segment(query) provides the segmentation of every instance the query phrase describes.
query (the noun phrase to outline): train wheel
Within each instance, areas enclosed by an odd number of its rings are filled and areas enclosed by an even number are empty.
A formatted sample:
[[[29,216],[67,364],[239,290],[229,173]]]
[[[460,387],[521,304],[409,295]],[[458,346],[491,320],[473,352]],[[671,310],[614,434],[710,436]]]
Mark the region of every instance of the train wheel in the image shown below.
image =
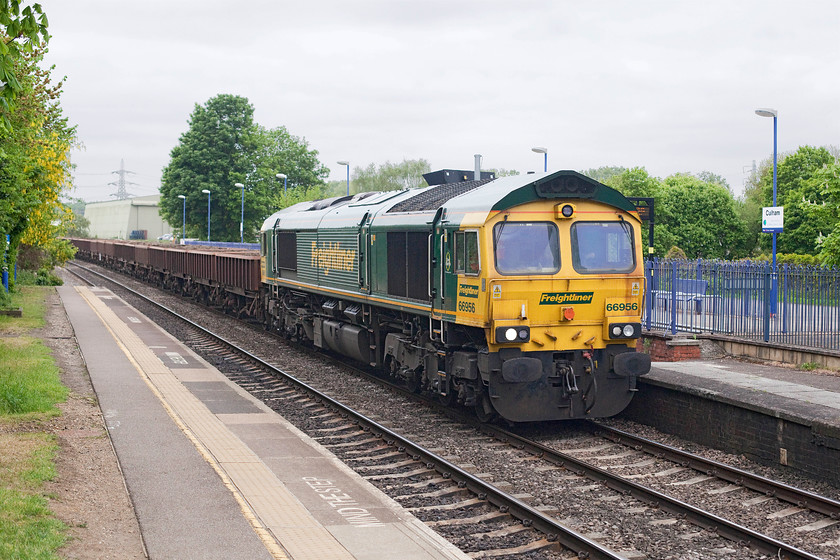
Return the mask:
[[[489,396],[486,391],[483,390],[474,407],[476,415],[481,422],[485,423],[489,423],[496,419],[498,415],[492,405]]]

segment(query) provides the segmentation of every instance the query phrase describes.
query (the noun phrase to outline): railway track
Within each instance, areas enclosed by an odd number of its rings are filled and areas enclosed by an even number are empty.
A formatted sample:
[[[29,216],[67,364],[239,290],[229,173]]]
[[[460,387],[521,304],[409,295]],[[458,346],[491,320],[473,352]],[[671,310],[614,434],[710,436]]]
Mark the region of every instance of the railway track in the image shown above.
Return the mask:
[[[278,400],[294,400],[311,418],[323,421],[325,427],[319,430],[334,430],[334,422],[345,422],[343,430],[352,432],[320,436],[321,441],[340,438],[341,442],[326,446],[335,449],[339,446],[372,454],[383,449],[396,450],[385,458],[390,461],[378,468],[390,474],[365,474],[369,480],[388,480],[409,478],[413,476],[428,475],[428,479],[415,488],[443,485],[436,497],[468,492],[473,496],[466,505],[477,505],[499,512],[474,521],[478,523],[505,516],[507,525],[521,524],[528,533],[538,532],[545,536],[530,535],[520,546],[501,550],[496,548],[472,552],[474,558],[486,558],[523,553],[562,545],[582,558],[617,560],[624,558],[590,539],[562,525],[555,519],[538,511],[516,497],[501,490],[452,463],[310,386],[282,370],[130,288],[103,275],[97,274],[187,325],[193,335],[184,342],[205,354],[215,355],[238,365],[240,373],[231,377],[245,388],[257,392],[270,406]],[[453,519],[458,513],[456,507],[437,503],[433,508],[435,512],[454,512]],[[367,457],[369,464],[356,466],[370,471],[381,457],[373,455]],[[428,495],[427,491],[419,491],[414,497]],[[446,524],[436,519],[438,528]],[[403,469],[400,473],[393,473],[394,468]],[[415,513],[427,510],[414,508]],[[510,530],[509,535],[522,532]],[[409,468],[409,477],[404,473]]]
[[[428,410],[426,420],[416,415],[414,425],[435,424],[440,432],[452,432],[469,439],[476,450],[456,453],[448,446],[435,447],[427,434],[418,435],[420,445],[367,417],[356,417],[324,395],[303,398],[300,391],[311,391],[311,387],[278,386],[277,376],[256,365],[256,356],[246,353],[244,358],[225,357],[226,350],[208,348],[220,342],[197,342],[199,349],[217,356],[228,365],[240,363],[230,375],[287,417],[291,401],[303,409],[300,419],[306,430],[357,470],[475,557],[522,556],[538,550],[548,558],[565,556],[551,550],[560,544],[583,558],[670,558],[665,551],[661,557],[631,538],[605,535],[604,523],[585,524],[569,514],[569,497],[595,493],[603,511],[624,509],[625,519],[618,517],[616,522],[663,534],[691,523],[695,529],[677,534],[698,548],[719,554],[729,549],[720,543],[722,536],[738,547],[730,550],[758,558],[815,558],[819,557],[633,481],[633,476],[615,474],[627,468],[599,468],[596,459],[580,460],[581,455],[611,456],[623,454],[627,458],[647,451],[654,459],[633,459],[632,464],[668,460],[679,465],[655,471],[659,479],[697,469],[702,473],[672,482],[684,487],[707,482],[716,475],[726,484],[712,490],[722,496],[747,489],[760,493],[761,503],[780,498],[799,510],[809,507],[818,518],[814,532],[831,526],[837,517],[839,503],[691,455],[599,425],[586,425],[590,440],[575,440],[565,452],[498,427],[477,424],[468,418],[443,419],[439,411]],[[520,492],[519,480],[504,480],[505,475],[482,473],[484,455],[502,456],[516,471],[544,477],[561,496],[538,498],[534,507],[526,503],[532,499]],[[625,451],[612,453],[607,446],[629,446]],[[838,548],[830,549],[828,558],[837,558]],[[642,524],[629,522],[640,517],[650,517]],[[682,484],[699,476],[706,479]],[[658,541],[667,538],[661,534],[652,538]],[[483,542],[483,549],[470,549]],[[699,540],[712,544],[696,545]]]

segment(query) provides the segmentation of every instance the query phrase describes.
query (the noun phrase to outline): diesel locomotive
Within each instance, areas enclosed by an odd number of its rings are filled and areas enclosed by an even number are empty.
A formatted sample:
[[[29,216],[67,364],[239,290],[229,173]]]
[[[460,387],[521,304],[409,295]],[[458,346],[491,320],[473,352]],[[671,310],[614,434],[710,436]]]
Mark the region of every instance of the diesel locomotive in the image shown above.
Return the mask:
[[[640,334],[645,281],[641,247],[641,223],[636,207],[619,192],[574,171],[558,172],[447,182],[447,172],[427,179],[431,187],[390,192],[373,192],[297,204],[267,217],[260,231],[260,295],[261,319],[272,329],[376,367],[416,390],[434,393],[444,402],[472,407],[485,422],[499,416],[513,422],[605,417],[617,414],[630,403],[638,377],[650,371],[650,356],[634,351]]]

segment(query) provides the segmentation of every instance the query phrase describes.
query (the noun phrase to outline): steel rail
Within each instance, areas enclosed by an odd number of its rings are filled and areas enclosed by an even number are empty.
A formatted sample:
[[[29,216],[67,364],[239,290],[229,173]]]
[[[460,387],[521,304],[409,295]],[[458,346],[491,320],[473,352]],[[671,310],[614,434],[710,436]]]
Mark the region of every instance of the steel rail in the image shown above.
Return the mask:
[[[476,418],[459,414],[450,408],[441,406],[442,410],[499,439],[507,441],[552,463],[587,477],[623,494],[628,495],[650,505],[686,519],[696,525],[735,542],[751,546],[763,553],[772,555],[780,560],[822,560],[821,558],[721,517],[624,478],[500,427],[479,422]],[[520,504],[524,509],[510,509],[511,514],[551,536],[556,537],[559,542],[580,554],[595,553],[572,546],[562,539],[565,530],[602,549],[608,554],[615,554],[600,545],[561,525],[556,521],[441,458],[394,433],[384,427],[374,428],[375,422],[347,408],[347,415],[366,419],[358,422],[372,430],[387,434],[404,447],[420,457],[429,457],[430,463],[439,472],[464,483],[476,494],[485,495],[490,502],[501,507],[505,506],[497,495],[481,488],[490,488]],[[189,323],[191,322],[113,279],[74,263],[81,268],[116,284]],[[304,390],[319,393],[315,389],[274,367],[266,364],[271,369],[288,378]],[[345,409],[343,405],[324,395],[322,399],[329,403],[336,402],[336,409]],[[243,354],[261,364],[266,363],[244,350],[240,350]],[[607,427],[592,422],[591,425],[609,431]],[[198,329],[206,331],[212,337],[219,338],[202,327],[195,325]],[[519,512],[534,512],[529,518],[525,513],[521,518]],[[703,459],[696,456],[698,465]],[[596,555],[581,557],[602,558]],[[616,435],[625,433],[615,429]],[[620,558],[620,556],[606,556],[606,558]],[[435,402],[430,399],[422,398],[427,402]],[[411,393],[403,388],[400,392]],[[689,460],[684,457],[682,462]]]
[[[588,427],[594,433],[621,444],[628,444],[647,452],[726,481],[776,498],[827,516],[833,519],[840,519],[840,502],[746,471],[669,446],[607,426],[589,420]]]
[[[684,518],[702,528],[716,533],[732,541],[747,545],[781,560],[821,560],[819,557],[716,515],[695,507],[655,490],[626,479],[564,453],[518,435],[501,427],[484,425],[486,430],[495,432],[497,437],[528,451],[556,465],[601,483],[625,495],[629,495],[651,506]]]
[[[233,350],[254,363],[277,375],[307,393],[318,402],[323,403],[356,422],[363,429],[380,438],[390,445],[400,447],[415,460],[425,462],[427,468],[435,470],[443,477],[463,484],[480,498],[485,500],[521,521],[524,525],[532,527],[546,534],[549,540],[555,541],[576,553],[578,557],[596,560],[626,560],[626,558],[573,530],[522,501],[460,468],[454,464],[321,392],[306,383],[270,364],[248,351],[237,346],[211,331],[112,278],[78,264],[72,263],[87,272],[103,278],[179,320],[219,343]]]

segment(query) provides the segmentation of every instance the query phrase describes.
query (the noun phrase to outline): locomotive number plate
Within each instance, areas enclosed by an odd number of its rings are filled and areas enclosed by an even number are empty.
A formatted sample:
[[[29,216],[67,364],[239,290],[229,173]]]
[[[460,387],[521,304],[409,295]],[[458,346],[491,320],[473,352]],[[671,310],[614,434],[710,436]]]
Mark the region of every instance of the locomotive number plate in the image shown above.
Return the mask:
[[[607,298],[605,304],[605,316],[615,316],[638,315],[640,307],[638,301],[629,301],[618,298]]]

